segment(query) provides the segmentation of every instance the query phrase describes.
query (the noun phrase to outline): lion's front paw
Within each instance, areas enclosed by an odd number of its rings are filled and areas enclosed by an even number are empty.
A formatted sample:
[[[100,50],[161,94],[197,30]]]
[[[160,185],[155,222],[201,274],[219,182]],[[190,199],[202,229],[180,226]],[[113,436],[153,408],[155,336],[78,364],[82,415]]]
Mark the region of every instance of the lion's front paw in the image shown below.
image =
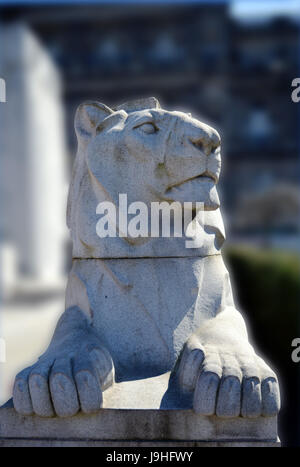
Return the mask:
[[[91,343],[74,351],[66,351],[66,355],[62,352],[56,353],[52,351],[39,359],[37,363],[21,371],[16,377],[13,392],[13,399],[15,410],[24,415],[30,415],[34,413],[40,416],[48,417],[56,415],[63,417],[75,415],[80,409],[86,413],[93,413],[102,407],[102,391],[113,382],[114,374],[112,359],[106,350]]]
[[[209,345],[203,346],[198,342],[193,341],[187,344],[182,356],[179,368],[179,382],[183,391],[194,391],[193,405],[196,412],[203,415],[216,415],[220,417],[236,417],[240,415],[244,417],[274,416],[278,413],[280,406],[280,398],[278,382],[275,374],[264,361],[253,352],[252,347],[249,346],[249,352],[245,352],[245,345],[240,354],[238,347],[232,352],[222,352],[217,346]]]

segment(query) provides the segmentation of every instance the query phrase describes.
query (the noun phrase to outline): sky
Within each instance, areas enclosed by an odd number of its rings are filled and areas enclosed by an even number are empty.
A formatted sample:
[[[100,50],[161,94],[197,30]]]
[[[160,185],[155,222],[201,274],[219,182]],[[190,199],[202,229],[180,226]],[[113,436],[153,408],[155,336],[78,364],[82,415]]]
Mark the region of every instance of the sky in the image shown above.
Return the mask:
[[[283,15],[291,17],[300,17],[300,0],[235,0],[230,2],[229,1],[232,15],[238,17],[243,17],[248,19],[255,18],[259,18],[264,19],[271,16],[276,15]]]

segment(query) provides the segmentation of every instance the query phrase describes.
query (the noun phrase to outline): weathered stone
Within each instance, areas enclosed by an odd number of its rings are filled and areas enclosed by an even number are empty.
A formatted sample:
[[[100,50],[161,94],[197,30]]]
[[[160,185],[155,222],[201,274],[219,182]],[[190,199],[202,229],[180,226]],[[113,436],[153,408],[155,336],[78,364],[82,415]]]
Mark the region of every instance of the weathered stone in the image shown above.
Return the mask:
[[[53,412],[60,417],[70,417],[80,411],[89,414],[103,407],[97,415],[67,418],[68,422],[25,418],[23,423],[41,423],[46,432],[56,426],[66,431],[68,424],[89,438],[96,419],[99,423],[111,439],[126,439],[125,431],[130,433],[131,439],[150,439],[138,420],[147,413],[160,423],[151,432],[156,439],[233,440],[276,441],[276,417],[280,404],[277,376],[257,354],[249,343],[245,324],[233,301],[229,275],[221,257],[220,250],[225,237],[216,188],[220,170],[220,138],[215,130],[184,113],[161,110],[155,98],[126,104],[115,111],[100,103],[82,104],[77,111],[75,125],[79,143],[69,196],[68,222],[73,242],[73,262],[66,293],[66,310],[59,322],[49,348],[36,364],[17,375],[14,390],[14,405],[19,414],[47,416]],[[122,220],[116,220],[116,237],[99,238],[97,227],[99,218],[98,205],[104,202],[116,206],[120,194],[127,194],[128,203],[138,201],[141,210],[146,206],[147,221],[152,220],[149,210],[154,202],[178,203],[173,215],[180,213],[180,224],[184,221],[181,207],[184,202],[199,202],[182,238],[129,236]],[[187,239],[194,241],[193,248],[187,247]],[[110,406],[117,410],[110,419]],[[191,236],[190,225],[197,226]],[[129,429],[130,419],[135,427]]]
[[[145,409],[127,409],[114,408],[118,399],[111,398],[112,404],[109,404],[109,396],[108,403],[110,408],[103,409],[92,415],[79,414],[70,418],[44,418],[34,415],[25,417],[17,414],[9,402],[6,407],[1,409],[0,426],[0,446],[129,446],[153,446],[188,447],[205,446],[209,447],[218,446],[279,446],[276,417],[261,417],[253,419],[245,419],[241,417],[225,419],[214,416],[210,417],[196,415],[193,410],[185,409],[177,410],[167,409],[159,410],[151,408]],[[120,383],[116,393],[128,402],[133,395],[140,397],[141,391],[146,390],[150,396],[151,382],[147,388],[147,382],[134,382],[135,387],[130,383]]]

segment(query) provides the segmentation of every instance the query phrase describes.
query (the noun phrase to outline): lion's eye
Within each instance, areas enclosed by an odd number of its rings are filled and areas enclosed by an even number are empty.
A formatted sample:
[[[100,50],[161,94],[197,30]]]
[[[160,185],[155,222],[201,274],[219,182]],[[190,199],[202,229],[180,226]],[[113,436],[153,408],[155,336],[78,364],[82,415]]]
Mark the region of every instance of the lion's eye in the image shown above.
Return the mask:
[[[158,130],[155,125],[151,122],[147,122],[145,123],[140,125],[135,128],[137,128],[147,134],[152,134],[158,131]]]

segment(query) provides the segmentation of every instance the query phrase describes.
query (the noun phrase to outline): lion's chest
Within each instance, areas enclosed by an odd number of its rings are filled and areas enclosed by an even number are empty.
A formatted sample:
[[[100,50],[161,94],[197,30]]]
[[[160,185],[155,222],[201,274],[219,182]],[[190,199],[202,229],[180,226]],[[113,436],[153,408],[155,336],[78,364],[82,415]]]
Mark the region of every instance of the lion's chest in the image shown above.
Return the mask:
[[[98,260],[74,260],[72,273],[78,276],[85,285],[91,310],[93,314],[93,323],[105,345],[111,353],[116,367],[116,375],[118,379],[125,379],[130,376],[149,376],[167,371],[173,367],[184,344],[193,331],[200,326],[202,322],[212,317],[219,311],[224,293],[226,270],[220,255],[201,258],[149,258]]]

